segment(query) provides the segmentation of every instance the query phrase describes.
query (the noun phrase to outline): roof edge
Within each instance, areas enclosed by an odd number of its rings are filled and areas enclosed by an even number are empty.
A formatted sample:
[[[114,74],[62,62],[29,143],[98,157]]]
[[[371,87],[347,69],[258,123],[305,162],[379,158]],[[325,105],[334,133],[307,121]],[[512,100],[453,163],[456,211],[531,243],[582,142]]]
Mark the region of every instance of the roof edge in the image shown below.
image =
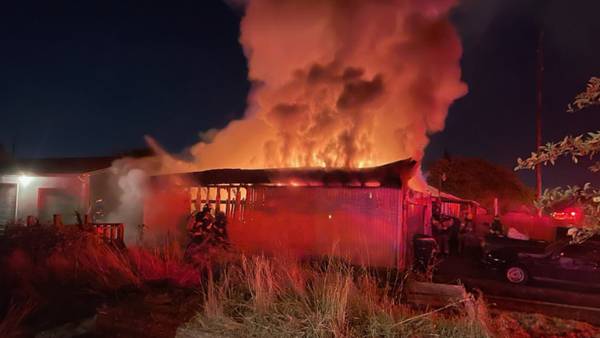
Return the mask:
[[[418,162],[409,158],[378,166],[366,168],[286,168],[264,169],[214,169],[196,172],[153,176],[154,181],[163,181],[173,178],[200,185],[237,184],[263,184],[300,186],[322,185],[329,186],[333,185],[354,186],[367,186],[372,183],[378,183],[379,186],[396,187],[404,186],[416,171]]]

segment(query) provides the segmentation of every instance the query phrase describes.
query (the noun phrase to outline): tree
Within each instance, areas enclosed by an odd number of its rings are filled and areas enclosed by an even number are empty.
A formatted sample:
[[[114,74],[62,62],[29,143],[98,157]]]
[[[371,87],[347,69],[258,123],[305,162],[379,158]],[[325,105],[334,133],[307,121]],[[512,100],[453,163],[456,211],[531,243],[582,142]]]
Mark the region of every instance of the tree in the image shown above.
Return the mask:
[[[429,166],[428,184],[439,189],[441,178],[445,175],[446,179],[442,183],[441,190],[462,198],[478,201],[484,208],[491,209],[493,205],[493,198],[498,197],[500,204],[500,208],[504,210],[516,210],[524,206],[531,206],[534,199],[534,191],[522,183],[514,172],[509,169],[478,158],[452,157],[447,156],[436,161]]]
[[[582,241],[600,232],[600,190],[588,183],[581,187],[576,186],[560,187],[552,189],[547,189],[536,203],[538,208],[546,212],[551,211],[557,205],[567,202],[581,206],[584,214],[583,228],[572,232],[575,241]],[[600,150],[600,130],[577,136],[566,136],[562,141],[548,143],[540,148],[525,160],[518,158],[515,170],[532,169],[538,164],[553,165],[560,157],[569,157],[576,165],[580,159],[586,157],[593,161]],[[600,78],[592,77],[589,82],[585,91],[577,95],[574,100],[567,108],[567,112],[575,112],[596,105],[600,105]],[[600,172],[600,161],[596,161],[589,169],[593,172]]]
[[[568,105],[567,110],[569,112],[575,112],[586,108],[590,106],[596,105],[600,105],[600,78],[596,77],[592,77],[589,81],[587,85],[586,90],[575,97],[574,102]]]

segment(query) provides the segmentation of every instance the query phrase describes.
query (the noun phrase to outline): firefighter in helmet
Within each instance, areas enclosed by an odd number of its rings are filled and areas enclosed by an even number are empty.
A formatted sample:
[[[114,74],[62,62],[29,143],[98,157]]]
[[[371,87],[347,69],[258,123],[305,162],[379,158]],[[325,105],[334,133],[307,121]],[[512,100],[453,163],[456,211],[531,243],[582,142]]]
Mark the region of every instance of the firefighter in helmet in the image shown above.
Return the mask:
[[[213,231],[212,233],[214,236],[214,245],[226,247],[228,246],[227,221],[227,218],[225,213],[219,210],[216,214]]]
[[[212,215],[210,206],[207,202],[204,206],[200,212],[197,211],[192,214],[188,223],[188,231],[190,235],[193,242],[199,243],[203,242],[207,239],[210,232],[214,225],[214,216]]]

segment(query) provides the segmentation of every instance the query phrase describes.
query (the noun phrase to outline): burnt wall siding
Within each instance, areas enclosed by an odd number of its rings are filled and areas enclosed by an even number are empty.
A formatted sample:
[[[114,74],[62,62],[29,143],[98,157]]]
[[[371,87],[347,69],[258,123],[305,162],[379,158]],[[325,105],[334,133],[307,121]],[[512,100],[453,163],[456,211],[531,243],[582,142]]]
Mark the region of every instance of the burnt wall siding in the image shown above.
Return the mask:
[[[347,260],[353,263],[374,266],[395,267],[402,263],[398,261],[402,256],[404,241],[399,240],[404,236],[401,228],[402,190],[393,188],[305,187],[255,187],[256,193],[251,193],[245,202],[243,220],[230,220],[229,231],[232,242],[243,250],[254,253],[261,252],[268,254],[284,253],[297,257],[324,256],[333,255]]]

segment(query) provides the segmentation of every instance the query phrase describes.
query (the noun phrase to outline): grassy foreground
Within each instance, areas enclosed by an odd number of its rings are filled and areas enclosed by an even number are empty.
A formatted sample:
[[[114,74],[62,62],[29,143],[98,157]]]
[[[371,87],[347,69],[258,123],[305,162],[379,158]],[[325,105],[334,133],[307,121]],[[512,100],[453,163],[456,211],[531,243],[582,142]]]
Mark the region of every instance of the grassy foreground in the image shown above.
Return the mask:
[[[328,264],[323,268],[305,266],[292,262],[261,257],[247,258],[242,257],[238,264],[228,265],[218,277],[210,277],[202,290],[205,299],[203,308],[193,320],[180,328],[178,336],[185,337],[349,337],[493,337],[487,325],[487,314],[484,304],[478,304],[476,311],[466,311],[460,303],[441,311],[416,311],[399,301],[399,290],[386,283],[381,282],[366,271],[334,263]]]
[[[95,317],[98,308],[120,309],[139,325],[140,337],[155,337],[158,332],[145,330],[143,324],[158,324],[155,316],[150,317],[130,311],[132,302],[151,313],[155,305],[138,300],[157,298],[178,299],[172,295],[183,292],[183,301],[172,301],[159,306],[166,313],[177,313],[167,321],[174,325],[172,332],[181,338],[196,337],[525,337],[598,337],[598,329],[588,324],[534,315],[489,311],[481,298],[468,307],[461,303],[451,304],[443,309],[414,309],[401,299],[404,276],[377,276],[364,269],[330,261],[323,264],[307,264],[278,258],[246,257],[237,253],[208,252],[193,264],[184,261],[180,246],[168,242],[160,248],[133,248],[118,251],[89,234],[48,232],[42,235],[12,239],[0,249],[0,337],[28,337],[59,326]],[[100,321],[87,332],[93,336],[123,336],[117,327],[110,326],[99,334]],[[168,310],[187,308],[189,297],[199,299],[195,306],[185,312]],[[136,326],[125,322],[131,330]]]

